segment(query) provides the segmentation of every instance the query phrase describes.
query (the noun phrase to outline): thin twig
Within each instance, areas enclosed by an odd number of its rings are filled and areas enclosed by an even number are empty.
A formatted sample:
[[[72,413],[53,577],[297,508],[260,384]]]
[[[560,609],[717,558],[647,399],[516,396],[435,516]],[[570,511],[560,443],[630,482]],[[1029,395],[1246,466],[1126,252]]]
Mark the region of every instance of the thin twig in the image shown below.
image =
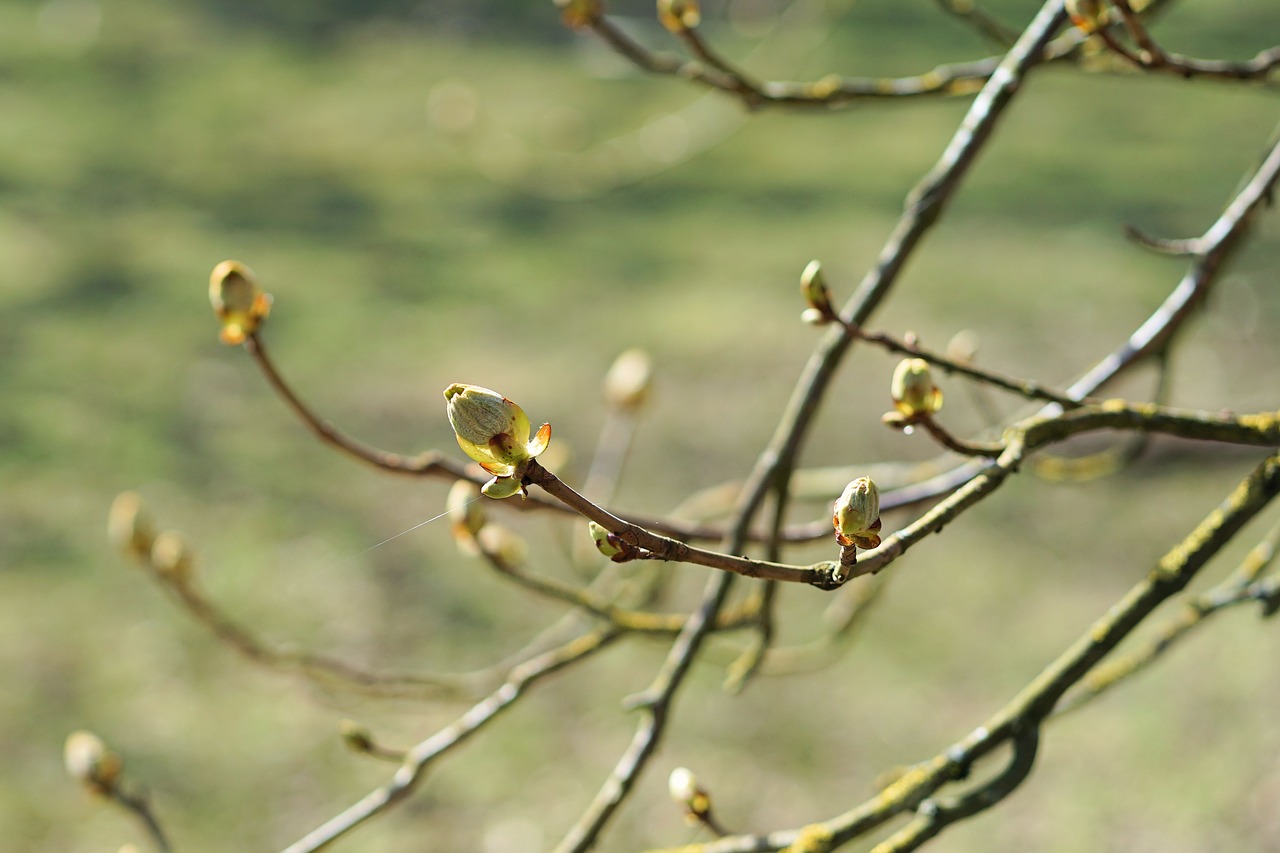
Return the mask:
[[[776,831],[761,835],[741,835],[681,848],[684,853],[755,853],[785,849],[805,838],[821,839],[825,851],[864,835],[904,812],[917,809],[946,784],[965,778],[974,763],[1003,744],[1025,737],[1050,715],[1057,702],[1162,603],[1182,591],[1209,560],[1280,492],[1280,453],[1263,460],[1196,528],[1162,557],[1153,569],[1007,704],[966,737],[934,757],[911,768],[877,796],[832,819],[803,828]]]
[[[437,759],[462,743],[508,708],[538,681],[604,648],[621,635],[614,629],[602,628],[576,638],[568,643],[544,653],[518,666],[495,692],[471,708],[453,723],[408,750],[403,763],[391,781],[372,792],[349,808],[286,848],[284,853],[311,853],[324,847],[369,819],[383,812],[409,795],[423,779],[426,770]]]

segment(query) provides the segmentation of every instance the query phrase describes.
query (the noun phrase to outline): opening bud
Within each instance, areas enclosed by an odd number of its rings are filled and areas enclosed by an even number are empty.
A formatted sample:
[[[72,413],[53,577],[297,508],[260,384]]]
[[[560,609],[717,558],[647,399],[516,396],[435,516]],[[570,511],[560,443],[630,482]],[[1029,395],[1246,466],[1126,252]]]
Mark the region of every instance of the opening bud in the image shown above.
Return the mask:
[[[670,31],[677,34],[697,27],[701,20],[700,8],[698,0],[657,0],[657,11],[658,17],[663,26]]]
[[[494,478],[481,489],[488,497],[503,498],[519,493],[526,494],[521,480],[529,462],[548,448],[551,432],[551,425],[544,423],[531,440],[529,419],[519,405],[496,392],[484,387],[454,383],[446,388],[447,414],[460,448]]]
[[[850,481],[833,507],[833,524],[838,542],[845,547],[854,546],[865,549],[874,548],[880,544],[881,521],[879,515],[879,499],[878,488],[870,478],[863,477]]]
[[[142,498],[137,492],[127,491],[117,495],[110,507],[108,521],[108,535],[110,542],[128,555],[145,560],[150,555],[155,537],[154,529],[146,513]]]
[[[92,792],[103,795],[110,794],[118,780],[123,764],[119,756],[107,749],[102,740],[90,732],[81,730],[69,735],[64,746],[64,763],[69,776],[82,784]]]
[[[221,325],[220,340],[227,345],[241,344],[249,335],[253,334],[266,319],[270,312],[272,297],[261,290],[253,273],[248,267],[237,261],[225,260],[216,265],[210,276],[209,298],[215,314]]]

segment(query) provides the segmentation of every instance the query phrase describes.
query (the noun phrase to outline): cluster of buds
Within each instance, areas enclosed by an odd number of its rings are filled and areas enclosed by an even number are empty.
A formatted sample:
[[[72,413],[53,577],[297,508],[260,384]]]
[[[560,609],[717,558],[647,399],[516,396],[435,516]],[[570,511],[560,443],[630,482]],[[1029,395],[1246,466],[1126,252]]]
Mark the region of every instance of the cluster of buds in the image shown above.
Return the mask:
[[[253,272],[241,262],[226,259],[215,266],[210,277],[209,298],[215,314],[221,325],[220,338],[225,345],[237,345],[243,343],[247,337],[253,334],[268,317],[273,298],[261,289]]]
[[[120,493],[113,502],[108,514],[108,539],[127,555],[149,567],[162,579],[172,584],[181,586],[189,583],[194,573],[194,556],[185,538],[179,533],[170,530],[156,534],[141,497],[134,491]]]
[[[455,383],[444,389],[448,417],[462,451],[494,477],[480,489],[487,497],[506,498],[518,493],[527,496],[523,478],[531,462],[547,448],[551,433],[551,425],[545,422],[530,440],[530,421],[520,406],[498,393],[482,387]]]
[[[662,25],[671,32],[677,34],[696,28],[701,22],[700,6],[698,0],[657,0],[657,15]]]
[[[68,775],[94,794],[109,796],[115,791],[123,766],[123,761],[117,754],[109,750],[100,738],[89,731],[75,731],[66,739],[64,747],[64,763]]]
[[[831,294],[823,276],[820,262],[814,259],[806,267],[802,273],[800,281],[801,292],[808,306],[801,314],[802,321],[815,326],[825,325],[839,319],[831,299]]]
[[[934,383],[928,361],[918,358],[908,358],[900,362],[894,372],[891,384],[891,396],[896,411],[887,413],[882,418],[883,423],[896,428],[903,429],[930,417],[939,411],[943,402],[942,392]]]

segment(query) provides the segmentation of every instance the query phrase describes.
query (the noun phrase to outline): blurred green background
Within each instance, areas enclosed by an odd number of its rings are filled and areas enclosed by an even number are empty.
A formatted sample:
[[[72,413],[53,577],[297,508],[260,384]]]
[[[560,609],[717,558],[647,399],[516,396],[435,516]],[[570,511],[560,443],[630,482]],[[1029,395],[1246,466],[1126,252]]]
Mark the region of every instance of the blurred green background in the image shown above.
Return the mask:
[[[639,345],[654,354],[658,381],[615,505],[655,513],[750,469],[817,336],[799,321],[798,272],[817,256],[842,300],[873,261],[911,186],[945,147],[967,101],[867,105],[832,114],[743,111],[680,81],[641,77],[590,39],[562,31],[551,3],[14,0],[0,5],[0,808],[5,850],[105,851],[144,838],[139,827],[64,778],[60,748],[68,731],[89,727],[122,753],[182,851],[280,848],[388,778],[392,767],[346,753],[335,734],[341,717],[362,719],[390,744],[409,745],[452,719],[464,706],[355,699],[250,666],[210,637],[105,543],[105,512],[117,491],[138,488],[162,523],[191,537],[209,595],[275,642],[303,645],[381,670],[459,671],[484,666],[517,649],[563,609],[531,598],[456,551],[443,521],[369,551],[365,549],[441,511],[446,485],[385,477],[318,446],[273,396],[242,352],[220,346],[204,292],[209,268],[229,256],[252,265],[277,300],[266,339],[300,393],[344,429],[391,451],[454,450],[439,392],[455,380],[496,387],[554,426],[568,481],[580,481],[601,423],[600,378],[619,351]],[[1088,625],[1229,490],[1261,454],[1162,443],[1119,478],[1066,486],[1022,477],[898,565],[889,593],[842,660],[820,673],[758,681],[731,699],[712,664],[695,670],[658,759],[600,849],[625,850],[697,839],[665,796],[666,772],[686,764],[711,788],[724,823],[760,830],[821,820],[867,797],[881,771],[930,756],[984,720]],[[976,332],[984,365],[1062,385],[1125,337],[1173,287],[1184,267],[1126,244],[1123,223],[1172,237],[1200,234],[1262,151],[1280,112],[1275,89],[1051,69],[1037,73],[874,325],[940,347],[960,329]],[[1273,630],[1250,610],[1222,615],[1152,671],[1052,728],[1032,779],[1002,806],[947,833],[939,850],[1272,850],[1280,837],[1280,681]],[[342,849],[530,851],[548,848],[586,805],[633,732],[619,699],[648,685],[664,646],[633,641],[538,689],[489,732],[442,762],[413,799],[338,846]],[[739,0],[707,6],[707,33],[763,77],[905,74],[990,53],[981,38],[925,0],[794,5]],[[1177,356],[1174,403],[1210,409],[1275,409],[1280,365],[1280,224],[1267,214]],[[860,350],[843,370],[803,460],[812,466],[931,457],[930,443],[881,428],[891,358]],[[1187,54],[1244,58],[1276,39],[1280,16],[1268,0],[1217,0],[1178,6],[1155,32]],[[534,545],[534,568],[567,578],[562,541],[578,527],[504,514]],[[783,641],[808,638],[825,594],[785,589]],[[640,39],[665,44],[645,2],[616,5]],[[962,430],[981,422],[953,380],[945,419]],[[1264,528],[1258,522],[1211,569],[1220,576]],[[1037,4],[1007,0],[991,7],[1021,27]],[[795,508],[797,521],[823,514],[812,502]]]

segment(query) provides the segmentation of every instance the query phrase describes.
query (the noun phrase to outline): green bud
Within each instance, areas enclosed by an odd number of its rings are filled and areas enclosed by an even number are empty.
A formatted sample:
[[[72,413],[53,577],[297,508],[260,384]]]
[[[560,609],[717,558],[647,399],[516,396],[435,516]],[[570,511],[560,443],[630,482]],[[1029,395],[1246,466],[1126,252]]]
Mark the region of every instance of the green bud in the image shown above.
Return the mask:
[[[455,383],[446,388],[447,414],[460,448],[486,471],[496,477],[481,489],[489,497],[502,498],[525,493],[521,480],[529,462],[548,448],[551,432],[550,424],[544,424],[530,440],[530,422],[521,407],[498,393],[482,387]]]
[[[873,548],[880,544],[879,494],[875,482],[865,476],[850,482],[834,505],[833,512],[833,523],[838,541],[845,547],[852,545],[865,549]]]
[[[900,362],[894,372],[891,384],[891,397],[898,412],[908,419],[936,413],[942,406],[942,394],[933,381],[929,363],[921,358],[909,358]]]
[[[616,537],[604,527],[593,521],[588,521],[588,531],[597,549],[603,555],[611,559],[611,560],[625,553],[626,549],[617,544]]]

